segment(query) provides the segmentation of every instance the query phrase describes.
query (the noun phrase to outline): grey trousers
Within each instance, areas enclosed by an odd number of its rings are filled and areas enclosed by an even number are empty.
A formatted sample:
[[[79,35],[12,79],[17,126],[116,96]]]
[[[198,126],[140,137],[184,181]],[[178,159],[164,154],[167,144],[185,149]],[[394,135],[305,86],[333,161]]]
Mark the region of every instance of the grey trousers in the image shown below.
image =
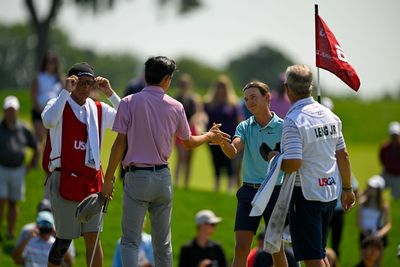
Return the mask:
[[[125,177],[123,204],[122,227],[121,248],[122,262],[124,267],[138,267],[138,250],[141,240],[142,226],[147,209],[149,211],[151,226],[151,232],[155,263],[155,267],[172,267],[172,257],[171,234],[170,230],[173,193],[173,188],[171,182],[171,176],[169,168],[156,171],[139,170],[132,172],[126,172]]]

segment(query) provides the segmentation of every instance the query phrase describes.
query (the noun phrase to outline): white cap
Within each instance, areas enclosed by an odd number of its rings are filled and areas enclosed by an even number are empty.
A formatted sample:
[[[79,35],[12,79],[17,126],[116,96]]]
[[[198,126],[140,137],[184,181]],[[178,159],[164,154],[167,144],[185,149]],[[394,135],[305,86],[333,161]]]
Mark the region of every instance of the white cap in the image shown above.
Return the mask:
[[[400,123],[396,121],[394,121],[389,124],[389,130],[388,128],[390,135],[400,135]]]
[[[380,189],[384,189],[385,187],[385,181],[383,177],[379,175],[375,175],[370,178],[369,178],[368,182],[368,186],[372,187],[370,188]]]
[[[197,226],[204,224],[216,224],[222,221],[222,218],[218,217],[210,210],[202,210],[198,212],[195,217],[195,221]]]
[[[6,110],[9,108],[12,108],[18,111],[20,106],[18,98],[14,96],[7,96],[4,100],[3,109]]]
[[[38,214],[36,221],[39,225],[42,222],[47,222],[53,224],[54,224],[54,218],[51,212],[47,211],[40,211]]]
[[[334,106],[333,101],[328,97],[322,97],[321,102],[322,105],[330,109],[331,110],[333,110]]]

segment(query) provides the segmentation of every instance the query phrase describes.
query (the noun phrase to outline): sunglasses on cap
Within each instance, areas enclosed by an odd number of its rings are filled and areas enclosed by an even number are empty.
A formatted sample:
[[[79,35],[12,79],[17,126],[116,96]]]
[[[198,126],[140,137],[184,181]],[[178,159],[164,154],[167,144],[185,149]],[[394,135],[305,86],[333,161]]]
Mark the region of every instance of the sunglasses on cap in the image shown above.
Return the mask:
[[[95,81],[94,79],[92,80],[85,80],[87,79],[83,80],[79,79],[78,84],[80,86],[84,86],[84,87],[88,86],[93,87],[95,85]]]

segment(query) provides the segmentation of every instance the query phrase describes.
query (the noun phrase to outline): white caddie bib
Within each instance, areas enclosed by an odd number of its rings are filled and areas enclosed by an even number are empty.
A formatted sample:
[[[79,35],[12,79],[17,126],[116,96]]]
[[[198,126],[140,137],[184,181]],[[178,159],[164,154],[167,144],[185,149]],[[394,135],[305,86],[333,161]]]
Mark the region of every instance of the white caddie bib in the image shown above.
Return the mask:
[[[303,153],[302,166],[298,172],[300,177],[303,194],[306,199],[324,202],[332,201],[337,198],[339,189],[341,185],[335,154],[338,140],[342,135],[342,125],[340,119],[325,107],[314,101],[314,102],[296,107],[287,115],[296,125],[299,130],[302,139]]]

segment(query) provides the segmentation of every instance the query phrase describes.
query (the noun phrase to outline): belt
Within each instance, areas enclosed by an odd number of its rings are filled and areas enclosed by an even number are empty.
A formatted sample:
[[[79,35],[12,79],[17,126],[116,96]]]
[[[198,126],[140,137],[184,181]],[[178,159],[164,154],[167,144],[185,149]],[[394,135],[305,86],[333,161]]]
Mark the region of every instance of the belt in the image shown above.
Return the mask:
[[[169,167],[168,166],[167,164],[162,164],[164,165],[157,165],[146,167],[140,167],[132,165],[128,166],[126,170],[127,172],[131,172],[135,171],[140,170],[154,171],[161,170]]]
[[[261,185],[262,184],[257,184],[244,182],[243,181],[243,185],[247,187],[253,188],[254,189],[258,189]]]
[[[61,167],[58,167],[54,169],[54,171],[58,171],[61,172],[62,171]]]

